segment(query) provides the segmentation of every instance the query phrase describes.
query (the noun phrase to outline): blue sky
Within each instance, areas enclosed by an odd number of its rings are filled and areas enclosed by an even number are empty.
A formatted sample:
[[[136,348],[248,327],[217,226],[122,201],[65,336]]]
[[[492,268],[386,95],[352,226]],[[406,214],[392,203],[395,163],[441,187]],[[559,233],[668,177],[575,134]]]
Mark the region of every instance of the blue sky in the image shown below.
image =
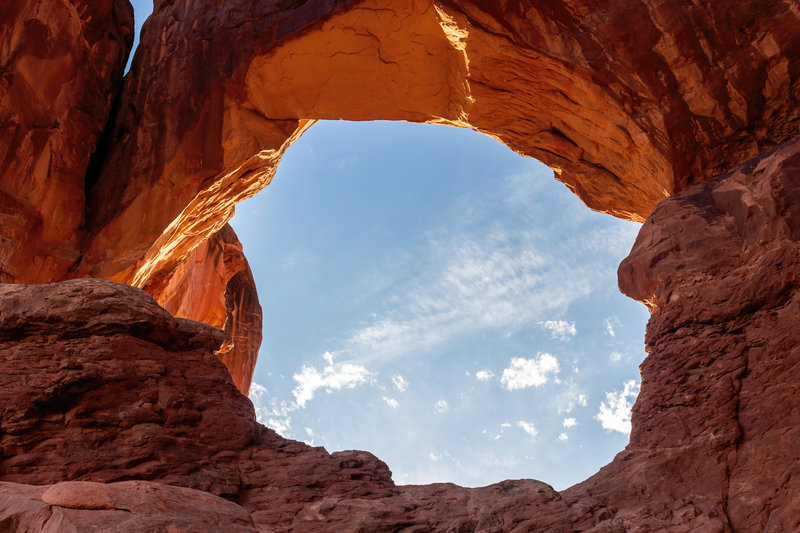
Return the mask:
[[[264,339],[251,393],[261,421],[285,435],[333,450],[366,448],[388,463],[399,483],[450,481],[471,487],[511,477],[534,477],[562,489],[592,474],[626,445],[629,410],[637,390],[647,312],[642,305],[621,295],[616,286],[616,266],[629,250],[640,225],[589,211],[537,161],[520,157],[496,141],[469,130],[396,122],[323,122],[313,126],[286,154],[271,185],[258,196],[239,205],[233,223],[251,263],[264,311]]]
[[[630,408],[638,389],[646,309],[618,293],[615,268],[629,250],[640,225],[588,211],[541,163],[516,155],[497,141],[468,130],[397,122],[323,122],[314,126],[287,152],[270,187],[238,207],[233,222],[253,270],[264,312],[264,337],[251,395],[260,421],[288,437],[323,446],[329,451],[365,448],[387,462],[399,484],[452,481],[467,486],[484,485],[507,478],[535,477],[561,490],[595,472],[627,444]],[[151,2],[134,2],[138,26],[152,7]]]

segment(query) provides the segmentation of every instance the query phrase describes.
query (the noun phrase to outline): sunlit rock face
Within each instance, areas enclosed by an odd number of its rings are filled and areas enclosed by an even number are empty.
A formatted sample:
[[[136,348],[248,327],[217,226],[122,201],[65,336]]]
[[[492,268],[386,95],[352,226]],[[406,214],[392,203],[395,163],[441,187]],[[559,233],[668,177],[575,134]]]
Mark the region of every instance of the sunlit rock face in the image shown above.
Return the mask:
[[[84,189],[89,163],[108,118],[133,38],[133,12],[127,0],[51,0],[46,2],[3,1],[0,7],[0,233],[0,282],[44,282],[62,278],[79,258],[85,207]]]
[[[0,282],[33,283],[98,276],[48,285],[0,285],[0,528],[45,532],[53,515],[79,532],[107,520],[125,520],[119,508],[165,523],[141,505],[140,489],[187,512],[264,531],[794,531],[800,527],[796,392],[800,382],[800,295],[800,130],[800,12],[794,3],[777,0],[691,3],[636,1],[472,1],[326,0],[205,3],[188,0],[159,0],[121,93],[117,90],[133,27],[129,5],[120,1],[5,1],[0,12]],[[474,128],[552,166],[558,177],[592,208],[646,223],[619,274],[622,291],[651,307],[647,349],[629,446],[595,476],[561,493],[538,481],[508,481],[477,490],[449,484],[396,488],[386,465],[366,452],[331,453],[282,438],[256,422],[246,396],[261,335],[261,316],[252,276],[229,220],[235,204],[267,186],[285,149],[319,118],[412,120]],[[197,494],[142,485],[110,487],[129,507],[99,498],[96,485],[56,485],[67,480],[102,482],[141,480],[206,492]],[[233,508],[205,493],[225,497]],[[181,521],[187,531],[203,530]]]
[[[87,498],[81,492],[65,501],[49,499],[38,485],[70,480],[108,482],[133,479],[164,483],[220,495],[240,506],[238,511],[201,493],[153,490],[150,498],[176,502],[195,516],[182,516],[182,528],[201,530],[206,517],[230,516],[246,531],[248,516],[260,531],[619,531],[794,531],[800,526],[797,442],[800,422],[794,399],[800,382],[800,333],[796,326],[800,298],[800,138],[769,151],[724,176],[696,186],[661,203],[645,223],[629,257],[620,267],[620,287],[653,308],[646,339],[649,355],[642,367],[642,390],[633,412],[631,443],[613,461],[588,480],[559,493],[546,484],[531,480],[507,481],[471,490],[450,484],[396,487],[385,464],[366,452],[333,453],[285,439],[257,423],[250,402],[239,393],[228,371],[215,355],[226,334],[210,325],[175,318],[139,289],[104,280],[76,280],[47,285],[0,285],[0,406],[0,481],[0,510],[0,520],[32,520],[31,513],[59,512],[75,523],[122,519],[114,512],[77,514],[69,510]],[[153,521],[170,521],[169,513],[144,513],[139,494],[112,486],[104,493],[132,499],[128,506]],[[33,525],[22,531],[45,531]]]

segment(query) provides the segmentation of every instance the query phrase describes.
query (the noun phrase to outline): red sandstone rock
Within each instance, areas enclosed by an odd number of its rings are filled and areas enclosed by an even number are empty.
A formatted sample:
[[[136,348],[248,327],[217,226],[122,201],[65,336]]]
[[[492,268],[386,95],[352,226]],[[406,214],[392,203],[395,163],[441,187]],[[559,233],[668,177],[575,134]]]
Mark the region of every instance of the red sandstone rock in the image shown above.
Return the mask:
[[[248,513],[235,504],[201,491],[141,481],[130,481],[108,484],[77,481],[60,483],[47,487],[41,487],[0,482],[0,528],[17,533],[83,533],[89,531],[98,531],[118,533],[216,533],[220,531],[235,533],[253,533],[257,531]]]
[[[143,33],[142,43],[120,99],[120,111],[107,126],[108,141],[87,173],[88,161],[106,120],[130,37],[130,11],[120,0],[84,7],[53,0],[46,11],[32,1],[2,7],[0,45],[3,82],[1,121],[14,126],[5,129],[0,206],[5,238],[0,260],[0,281],[38,282],[85,276],[102,277],[146,288],[168,307],[178,305],[186,317],[214,324],[231,313],[231,339],[239,343],[224,359],[242,387],[246,385],[259,340],[256,308],[241,276],[223,314],[216,294],[207,303],[185,306],[179,297],[231,279],[229,271],[208,254],[203,276],[189,273],[216,244],[202,244],[223,229],[236,203],[267,186],[284,150],[317,118],[398,119],[471,127],[500,139],[518,152],[544,160],[589,206],[624,218],[643,219],[661,198],[715,175],[799,133],[800,63],[797,52],[800,16],[792,4],[779,0],[693,3],[577,0],[524,1],[513,4],[479,1],[315,0],[300,3],[228,2],[218,9],[185,0],[159,2]],[[85,238],[83,232],[84,190],[89,190]]]
[[[0,229],[0,282],[40,282],[61,279],[79,258],[85,209],[84,190],[90,158],[106,125],[133,39],[133,13],[127,0],[49,0],[45,2],[9,0],[0,3]]]
[[[201,321],[225,331],[226,340],[217,354],[229,370],[236,386],[244,395],[248,393],[262,335],[262,313],[252,273],[242,251],[242,246],[232,228],[226,224],[221,230],[202,243],[171,271],[169,277],[150,281],[143,288],[174,316]]]
[[[176,518],[153,507],[174,505],[183,515],[212,510],[218,524],[228,522],[271,531],[792,531],[800,529],[797,387],[800,382],[800,261],[799,14],[793,3],[776,0],[696,3],[572,0],[506,3],[472,1],[312,0],[303,3],[227,2],[223,11],[185,0],[161,1],[147,27],[109,136],[109,157],[87,167],[109,111],[130,35],[127,5],[54,1],[10,3],[0,11],[0,122],[7,125],[0,134],[0,281],[40,281],[92,274],[144,287],[175,313],[226,329],[175,318],[139,290],[105,281],[83,280],[44,286],[0,285],[0,481],[49,485],[67,480],[104,482],[137,479],[208,491],[241,505],[160,485],[56,485],[50,489],[0,483],[0,526],[42,532],[80,530],[131,518],[118,509],[146,501],[141,517],[155,529]],[[235,203],[266,186],[285,148],[318,118],[391,118],[471,126],[546,162],[591,207],[629,218],[643,218],[663,196],[679,192],[652,211],[619,275],[622,289],[653,309],[630,445],[595,476],[560,493],[537,481],[508,481],[476,490],[447,485],[395,487],[385,464],[366,452],[331,453],[282,438],[255,422],[250,402],[236,390],[246,390],[260,334],[258,305],[242,250],[226,224]],[[90,188],[85,242],[83,190]],[[736,164],[792,138],[735,169]]]
[[[800,299],[800,138],[774,149],[720,177],[662,201],[644,225],[630,255],[620,267],[620,285],[626,293],[649,304],[653,311],[646,338],[649,354],[642,366],[642,390],[634,408],[630,445],[593,477],[560,493],[534,480],[505,481],[485,488],[468,489],[449,484],[396,487],[385,464],[366,452],[333,453],[284,439],[255,422],[251,404],[241,395],[213,351],[225,335],[205,325],[173,318],[140,290],[106,281],[82,280],[39,286],[0,286],[0,400],[0,479],[20,483],[50,484],[65,480],[111,481],[136,478],[209,491],[238,503],[262,531],[520,531],[786,532],[800,529],[800,477],[795,474],[800,460],[800,421],[795,400],[800,378],[800,331],[796,326]],[[72,495],[58,497],[109,507],[113,497]],[[0,504],[0,515],[19,512],[19,498]]]

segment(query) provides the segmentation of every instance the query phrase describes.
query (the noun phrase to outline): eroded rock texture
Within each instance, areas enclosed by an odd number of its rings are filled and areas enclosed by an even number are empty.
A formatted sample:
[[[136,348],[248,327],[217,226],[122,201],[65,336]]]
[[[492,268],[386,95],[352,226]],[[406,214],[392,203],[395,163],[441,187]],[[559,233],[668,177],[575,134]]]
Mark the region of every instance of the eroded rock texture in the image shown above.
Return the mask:
[[[642,366],[642,390],[634,409],[631,442],[613,461],[588,480],[559,493],[544,483],[531,480],[505,481],[485,488],[467,489],[448,484],[396,487],[385,464],[366,452],[329,453],[283,438],[255,422],[251,403],[241,395],[213,351],[225,340],[222,332],[203,324],[174,318],[140,290],[108,281],[82,280],[39,286],[0,285],[0,406],[0,479],[14,483],[51,484],[66,480],[111,482],[127,479],[154,481],[220,494],[247,511],[259,531],[558,531],[785,532],[800,529],[800,476],[800,418],[795,399],[800,380],[800,331],[795,324],[800,308],[800,138],[772,150],[721,177],[692,188],[661,203],[645,223],[631,253],[619,269],[622,290],[653,308],[646,339],[649,354]],[[35,510],[48,503],[32,488],[23,489]]]
[[[240,296],[190,305],[178,302],[181,294],[201,293],[205,287],[228,285],[230,271],[208,253],[238,203],[267,186],[284,151],[315,119],[398,119],[469,127],[495,137],[520,153],[543,160],[591,208],[642,221],[662,198],[719,174],[773,146],[799,135],[800,9],[786,0],[686,2],[563,0],[495,2],[476,0],[379,0],[233,1],[218,5],[188,0],[157,1],[111,122],[105,124],[130,37],[130,14],[123,0],[90,5],[26,0],[2,8],[3,94],[2,122],[7,124],[1,186],[5,243],[0,260],[3,281],[31,283],[78,277],[102,277],[144,288],[170,309],[179,308],[185,317],[219,325],[220,316],[230,316],[240,347],[228,352],[226,362],[244,387],[261,333],[252,304],[230,307]],[[87,164],[104,124],[106,136],[91,166]],[[208,262],[192,274],[204,252]]]
[[[128,481],[109,484],[76,481],[60,483],[47,487],[0,482],[0,525],[4,531],[68,533],[83,533],[89,531],[100,531],[112,533],[215,533],[221,531],[236,533],[257,533],[249,514],[237,505],[204,492],[143,481]]]
[[[127,0],[50,0],[46,2],[26,1],[4,1],[0,7],[0,229],[0,282],[41,282],[62,279],[79,258],[85,209],[84,189],[90,158],[106,125],[133,39],[133,12]]]

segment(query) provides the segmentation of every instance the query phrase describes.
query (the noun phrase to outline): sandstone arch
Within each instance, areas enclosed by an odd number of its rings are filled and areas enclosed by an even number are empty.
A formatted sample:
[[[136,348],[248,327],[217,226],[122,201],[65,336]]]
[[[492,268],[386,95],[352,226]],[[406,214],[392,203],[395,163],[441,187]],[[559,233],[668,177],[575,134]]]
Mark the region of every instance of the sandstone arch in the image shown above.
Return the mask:
[[[284,149],[318,118],[387,118],[442,122],[478,129],[561,170],[560,177],[591,207],[629,218],[649,218],[620,272],[621,287],[654,309],[646,340],[651,353],[642,368],[644,379],[630,446],[596,476],[559,494],[538,482],[507,482],[475,491],[447,486],[395,488],[383,463],[363,452],[335,455],[282,440],[257,424],[212,351],[225,339],[214,329],[172,318],[139,291],[100,281],[74,281],[51,287],[2,287],[0,335],[10,366],[0,425],[0,474],[15,481],[46,483],[78,477],[103,481],[131,476],[209,490],[235,498],[265,527],[341,530],[359,516],[371,527],[624,531],[632,524],[642,530],[783,531],[798,529],[795,386],[800,382],[798,338],[798,123],[800,92],[800,9],[788,0],[683,2],[648,0],[454,0],[399,2],[381,0],[226,1],[162,0],[146,25],[140,49],[91,166],[88,161],[108,117],[131,32],[126,0],[51,0],[46,11],[39,2],[6,3],[0,11],[0,77],[2,247],[0,281],[20,284],[94,275],[143,287],[174,313],[224,327],[236,346],[223,357],[240,390],[246,390],[258,342],[258,306],[247,264],[226,222],[236,202],[266,187]],[[109,462],[93,469],[71,456],[74,471],[38,458],[77,449],[103,449]],[[162,421],[129,433],[142,455],[129,461],[107,437],[143,420]],[[104,418],[88,440],[80,422],[100,397],[125,416]],[[170,459],[192,454],[203,462],[196,470],[162,461],[166,441]],[[198,364],[208,365],[202,389],[182,380]],[[34,73],[62,81],[57,92],[34,87]],[[46,380],[18,379],[34,359]],[[96,350],[135,372],[111,372]],[[96,394],[111,383],[121,384],[124,394]],[[227,436],[218,429],[227,416],[237,429]],[[129,315],[117,316],[118,309],[135,309],[134,328]],[[42,358],[46,341],[59,348]]]
[[[508,2],[500,9],[493,2],[368,0],[334,2],[317,0],[284,5],[262,2],[203,10],[188,2],[161,3],[147,24],[113,127],[109,155],[88,198],[89,229],[78,272],[135,284],[165,302],[164,288],[176,265],[231,217],[235,203],[266,187],[285,148],[318,118],[391,119],[446,123],[475,129],[496,137],[518,152],[544,161],[591,208],[642,221],[657,202],[695,182],[703,181],[798,133],[798,60],[794,53],[799,17],[793,5],[777,0],[731,7],[721,1],[703,5],[648,2]],[[184,316],[202,318],[202,313],[185,308]]]

